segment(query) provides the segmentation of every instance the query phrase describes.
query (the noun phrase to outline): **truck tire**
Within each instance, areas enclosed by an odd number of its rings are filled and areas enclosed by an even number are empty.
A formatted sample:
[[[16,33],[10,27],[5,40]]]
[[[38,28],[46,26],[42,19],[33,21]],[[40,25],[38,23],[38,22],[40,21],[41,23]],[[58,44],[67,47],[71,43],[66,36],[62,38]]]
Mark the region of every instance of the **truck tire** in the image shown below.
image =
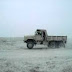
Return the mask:
[[[49,47],[51,48],[55,48],[55,42],[50,42]]]
[[[30,41],[28,42],[27,43],[27,47],[28,49],[32,49],[34,46],[34,42]]]
[[[59,47],[64,47],[65,49],[65,44],[62,42],[60,42],[59,45]]]
[[[59,48],[59,42],[55,42],[55,47],[58,48]]]

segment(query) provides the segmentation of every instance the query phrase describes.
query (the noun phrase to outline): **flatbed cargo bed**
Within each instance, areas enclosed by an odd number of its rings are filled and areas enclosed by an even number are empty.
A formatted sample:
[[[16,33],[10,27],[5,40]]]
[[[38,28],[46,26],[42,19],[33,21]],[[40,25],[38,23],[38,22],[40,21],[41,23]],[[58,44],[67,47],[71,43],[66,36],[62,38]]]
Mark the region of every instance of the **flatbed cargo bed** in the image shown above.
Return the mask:
[[[48,36],[47,39],[49,41],[67,41],[67,36]]]

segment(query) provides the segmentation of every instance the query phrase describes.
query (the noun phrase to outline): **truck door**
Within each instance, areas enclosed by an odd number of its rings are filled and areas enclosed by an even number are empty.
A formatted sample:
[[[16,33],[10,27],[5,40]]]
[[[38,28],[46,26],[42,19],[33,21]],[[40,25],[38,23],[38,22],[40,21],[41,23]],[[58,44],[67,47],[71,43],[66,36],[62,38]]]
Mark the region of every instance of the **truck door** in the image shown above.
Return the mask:
[[[39,41],[43,41],[42,31],[41,33],[41,31],[37,31],[35,36],[35,40],[41,42]]]

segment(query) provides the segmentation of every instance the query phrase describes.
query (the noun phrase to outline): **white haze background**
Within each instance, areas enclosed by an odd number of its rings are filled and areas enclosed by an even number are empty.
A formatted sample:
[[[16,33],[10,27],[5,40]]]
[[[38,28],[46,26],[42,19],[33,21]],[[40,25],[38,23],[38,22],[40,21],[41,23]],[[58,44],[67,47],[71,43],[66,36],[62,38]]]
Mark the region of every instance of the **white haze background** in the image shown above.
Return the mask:
[[[34,31],[38,28],[42,29],[46,29],[47,30],[49,35],[68,35],[66,36],[71,37],[72,35],[72,19],[71,21],[72,17],[72,0],[0,0],[0,37],[20,37],[18,36],[23,37],[25,35],[35,34],[34,33]]]
[[[0,72],[72,72],[72,38],[71,40],[72,32],[72,0],[0,0]],[[48,31],[48,35],[66,35],[68,36],[67,41],[66,47],[64,48],[49,48],[46,46],[34,46],[34,48],[30,50],[28,49],[27,49],[26,45],[23,41],[23,36],[26,35],[34,34],[34,32],[37,28],[44,29],[46,29]]]

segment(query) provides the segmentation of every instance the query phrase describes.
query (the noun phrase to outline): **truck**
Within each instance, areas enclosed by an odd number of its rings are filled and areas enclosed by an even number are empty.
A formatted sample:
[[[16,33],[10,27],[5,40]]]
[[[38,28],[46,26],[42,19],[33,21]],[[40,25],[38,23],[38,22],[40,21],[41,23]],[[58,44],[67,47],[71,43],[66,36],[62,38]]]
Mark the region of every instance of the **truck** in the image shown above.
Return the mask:
[[[24,40],[23,41],[27,44],[27,48],[30,49],[31,49],[35,46],[33,45],[46,45],[50,48],[55,48],[64,47],[64,49],[67,42],[67,36],[50,36],[48,35],[46,30],[42,29],[38,29],[35,31],[35,35],[25,36],[24,35]]]

